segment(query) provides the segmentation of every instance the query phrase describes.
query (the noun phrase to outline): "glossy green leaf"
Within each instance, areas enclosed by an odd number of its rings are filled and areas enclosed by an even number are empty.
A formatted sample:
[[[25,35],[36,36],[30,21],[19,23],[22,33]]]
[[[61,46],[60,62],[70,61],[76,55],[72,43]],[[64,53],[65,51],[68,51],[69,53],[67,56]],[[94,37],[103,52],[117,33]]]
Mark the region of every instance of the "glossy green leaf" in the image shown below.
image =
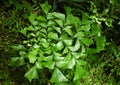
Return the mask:
[[[63,49],[64,47],[63,42],[61,41],[56,44],[56,49],[59,50]]]
[[[36,17],[36,15],[35,14],[31,13],[29,17],[28,18],[29,22],[30,21],[33,25]]]
[[[101,37],[97,37],[96,39],[97,51],[105,50],[104,49],[106,40],[105,37],[99,36]]]
[[[45,17],[41,16],[37,16],[36,19],[42,21],[47,21]]]
[[[81,53],[85,53],[86,49],[84,45],[82,43],[81,49]]]
[[[48,27],[53,26],[57,25],[56,24],[53,20],[49,20],[47,24]]]
[[[43,67],[42,62],[36,62],[35,64],[37,69],[43,69]]]
[[[53,85],[69,85],[69,83],[56,83]]]
[[[62,19],[60,20],[65,21],[65,15],[61,13],[55,12],[53,12],[52,14],[55,18]]]
[[[68,39],[68,35],[65,33],[61,35],[60,38],[61,41]]]
[[[94,24],[92,24],[92,35],[100,35],[101,31],[100,27],[98,25]]]
[[[61,34],[61,29],[62,28],[58,27],[53,26],[53,27],[57,32]]]
[[[67,82],[68,80],[61,71],[57,68],[55,68],[55,69],[50,80],[50,82],[55,83]]]
[[[34,27],[32,26],[28,26],[30,27],[26,28],[28,31],[34,31]]]
[[[49,46],[49,44],[45,38],[43,38],[39,41],[41,41],[41,43],[44,48],[48,48]]]
[[[74,37],[79,39],[80,38],[85,36],[84,32],[77,32],[74,36]]]
[[[69,7],[66,6],[64,7],[66,15],[71,14],[71,13],[73,9]]]
[[[36,49],[37,49],[41,46],[37,44],[36,44],[35,43],[33,47]]]
[[[55,52],[53,53],[54,57],[54,60],[58,61],[63,60],[64,60],[64,56],[63,58],[62,55],[59,53]]]
[[[67,61],[71,60],[72,56],[70,52],[65,56],[65,60]]]
[[[69,48],[65,47],[62,54],[64,54],[68,53],[68,49]]]
[[[12,56],[10,65],[13,66],[20,66],[25,65],[25,62],[24,57],[13,57]]]
[[[79,18],[76,17],[71,14],[68,14],[67,17],[67,24],[71,24],[75,25],[79,23],[80,23],[80,22]]]
[[[12,49],[17,51],[20,50],[26,50],[26,49],[23,45],[17,44],[15,45],[14,46],[13,44]]]
[[[25,76],[31,83],[32,79],[38,79],[38,74],[37,70],[35,66],[33,66],[25,75]]]
[[[87,20],[83,19],[82,22],[82,24],[89,25],[92,23],[91,20]]]
[[[77,51],[80,47],[80,42],[77,38],[76,44],[75,42],[75,46],[73,46],[67,47],[72,51]]]
[[[56,40],[58,39],[58,34],[53,32],[49,32],[48,35],[49,38]]]
[[[74,74],[74,78],[73,79],[74,81],[80,79],[85,73],[85,71],[81,65],[80,67],[77,63],[76,68]]]
[[[56,65],[58,68],[67,69],[69,61],[63,61],[65,60],[62,61],[58,61],[57,60]]]
[[[80,65],[86,65],[86,61],[80,60],[76,60],[77,64]]]
[[[51,7],[48,3],[48,2],[45,3],[40,5],[45,14],[46,14],[50,11]]]
[[[81,57],[81,54],[76,52],[72,52],[72,56],[77,59]]]
[[[80,40],[87,46],[89,47],[92,43],[92,40],[87,38],[81,38]]]
[[[38,49],[31,49],[33,50],[29,51],[28,55],[29,61],[30,63],[34,63],[36,61],[37,57],[36,55],[38,54]]]
[[[53,50],[49,49],[44,52],[45,53],[49,55],[53,52],[51,51]]]
[[[66,39],[63,41],[67,46],[71,46],[73,42],[74,41],[70,39]]]
[[[46,61],[48,62],[43,62],[43,66],[49,69],[54,69],[55,63],[54,61]]]
[[[50,20],[54,19],[55,17],[54,18],[53,13],[48,13],[47,15],[47,19]]]
[[[53,61],[53,55],[48,56],[44,57],[44,61]]]
[[[26,36],[27,30],[26,28],[22,29],[19,31],[25,36]]]
[[[55,22],[61,27],[63,27],[63,21],[61,20],[57,20],[56,18]]]
[[[39,25],[44,28],[47,28],[47,23],[45,22],[40,22]]]
[[[47,34],[46,28],[45,30],[44,28],[39,31],[46,34]]]
[[[68,68],[69,69],[73,69],[76,63],[75,64],[75,59],[73,58],[69,61]]]
[[[75,64],[75,59],[73,58],[70,60],[65,60],[56,62],[56,66],[59,68],[64,69],[73,69]]]
[[[73,36],[73,34],[72,27],[70,26],[68,26],[63,29],[71,36]]]
[[[27,55],[25,51],[19,51],[19,55],[22,57],[26,57],[26,55]]]

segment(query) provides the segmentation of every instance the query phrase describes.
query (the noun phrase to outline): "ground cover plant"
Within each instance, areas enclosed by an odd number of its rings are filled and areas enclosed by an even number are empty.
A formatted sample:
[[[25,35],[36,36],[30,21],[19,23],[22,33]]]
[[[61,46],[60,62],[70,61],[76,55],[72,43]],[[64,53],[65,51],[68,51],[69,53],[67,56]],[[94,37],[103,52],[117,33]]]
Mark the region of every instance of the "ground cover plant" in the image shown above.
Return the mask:
[[[0,66],[1,64],[0,77],[0,84],[11,85],[22,85],[48,85],[91,85],[95,84],[98,85],[116,85],[120,83],[119,78],[120,53],[119,50],[119,39],[115,38],[119,36],[119,11],[118,13],[119,7],[113,0],[108,0],[107,2],[103,1],[75,0],[70,0],[69,2],[64,0],[44,1],[31,1],[33,0],[27,1],[17,1],[10,0],[1,2],[5,5],[1,5],[1,15],[0,22],[1,29],[0,36],[1,34],[0,43],[1,61]],[[100,7],[104,2],[104,6]]]

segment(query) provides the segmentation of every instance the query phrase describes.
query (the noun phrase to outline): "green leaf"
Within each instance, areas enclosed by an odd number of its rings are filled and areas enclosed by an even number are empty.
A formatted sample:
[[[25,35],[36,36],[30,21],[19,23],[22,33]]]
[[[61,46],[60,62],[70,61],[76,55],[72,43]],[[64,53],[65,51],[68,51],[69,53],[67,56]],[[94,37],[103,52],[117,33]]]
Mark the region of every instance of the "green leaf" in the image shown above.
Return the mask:
[[[65,47],[62,54],[64,54],[68,53],[68,49],[69,48]]]
[[[58,34],[53,32],[49,32],[48,35],[49,38],[56,40],[58,40]]]
[[[87,20],[83,19],[82,22],[83,26],[85,23],[85,25],[89,25],[93,22],[91,20]]]
[[[81,57],[81,54],[76,52],[72,52],[72,56],[77,59]]]
[[[57,43],[56,46],[57,51],[58,50],[62,50],[64,47],[63,42],[61,41]]]
[[[45,22],[40,22],[39,25],[44,28],[47,28],[47,23]]]
[[[37,16],[36,19],[42,21],[47,21],[45,17],[41,16]]]
[[[68,14],[67,16],[67,20],[66,24],[70,25],[71,24],[76,26],[79,22],[80,24],[80,22],[79,18],[72,15],[73,14]]]
[[[76,60],[77,64],[80,65],[86,65],[86,61],[80,60]]]
[[[87,46],[89,47],[92,43],[92,40],[87,38],[81,38],[80,40]]]
[[[35,14],[31,13],[29,17],[28,18],[28,19],[34,26],[34,23],[36,16]]]
[[[61,71],[60,71],[57,67],[54,71],[50,80],[50,82],[55,83],[67,82],[68,80]]]
[[[31,83],[32,79],[38,79],[38,74],[37,70],[35,66],[33,66],[25,75],[25,76]]]
[[[50,11],[51,7],[48,3],[48,2],[45,3],[40,5],[45,14],[46,14]]]
[[[63,29],[71,36],[73,36],[73,34],[72,27],[70,26],[68,26]]]
[[[75,46],[73,46],[67,47],[72,51],[77,51],[80,47],[80,41],[77,39]]]
[[[55,17],[54,18],[53,13],[48,13],[47,15],[47,19],[50,20],[54,19]]]
[[[93,37],[95,35],[100,35],[101,31],[100,27],[98,25],[94,24],[92,24],[92,33]]]
[[[102,50],[104,50],[106,40],[105,37],[99,36],[101,37],[96,37],[96,41],[97,49],[98,52]]]
[[[34,31],[35,30],[33,26],[28,26],[30,27],[26,28],[28,31]]]
[[[71,60],[72,56],[70,52],[65,56],[65,60],[67,61]]]
[[[38,49],[31,49],[33,50],[29,51],[28,55],[29,61],[30,63],[34,63],[36,61],[37,57],[36,55],[38,54]]]
[[[85,53],[86,49],[84,45],[82,43],[81,49],[81,53]]]
[[[53,55],[48,56],[44,57],[44,61],[53,61]]]
[[[60,38],[61,41],[68,39],[68,35],[65,33],[61,35]]]
[[[64,7],[66,15],[71,14],[71,13],[73,9],[69,7],[66,6]]]
[[[54,69],[55,63],[56,62],[50,61],[46,61],[48,62],[43,62],[43,66],[49,69]]]
[[[49,44],[45,38],[43,38],[39,41],[41,41],[41,43],[44,48],[48,48],[49,46]]]
[[[19,55],[22,57],[26,57],[26,52],[24,51],[19,51]]]
[[[73,81],[80,79],[82,76],[83,78],[83,76],[85,73],[85,71],[81,65],[80,67],[77,63],[76,68],[74,74],[74,75]]]
[[[46,34],[47,34],[46,28],[45,30],[44,28],[39,31]]]
[[[85,36],[84,32],[77,32],[74,36],[74,37],[79,39],[80,38]]]
[[[13,66],[20,66],[25,65],[24,57],[13,57],[12,56],[10,65]]]
[[[61,34],[61,29],[62,28],[58,27],[53,26],[53,27],[57,32]]]
[[[67,69],[69,61],[58,61],[57,60],[56,65],[58,68]]]
[[[63,27],[63,21],[61,20],[57,20],[56,18],[55,22],[61,27]]]
[[[75,59],[73,57],[69,62],[68,67],[66,68],[71,69],[73,69],[76,63],[75,64]]]
[[[53,26],[57,25],[56,24],[53,20],[49,20],[47,24],[48,27]]]
[[[56,18],[61,19],[59,20],[65,21],[65,15],[61,13],[55,12],[53,12],[52,15]]]
[[[73,42],[73,40],[69,39],[70,40],[66,39],[63,41],[67,46],[71,46]]]
[[[63,69],[73,69],[75,64],[75,59],[73,58],[69,60],[57,61],[56,64],[57,67]]]
[[[98,49],[92,48],[88,48],[87,53],[94,54],[94,53],[98,53],[97,50]]]
[[[63,56],[59,53],[55,52],[53,52],[55,62],[56,61],[64,60],[64,57],[61,57]]]
[[[36,62],[35,64],[37,69],[43,69],[43,67],[42,62]]]
[[[26,36],[27,30],[26,28],[22,29],[19,31],[25,36]]]
[[[23,45],[17,44],[13,46],[12,45],[12,49],[17,51],[20,50],[18,51],[22,50],[26,50],[26,49]]]

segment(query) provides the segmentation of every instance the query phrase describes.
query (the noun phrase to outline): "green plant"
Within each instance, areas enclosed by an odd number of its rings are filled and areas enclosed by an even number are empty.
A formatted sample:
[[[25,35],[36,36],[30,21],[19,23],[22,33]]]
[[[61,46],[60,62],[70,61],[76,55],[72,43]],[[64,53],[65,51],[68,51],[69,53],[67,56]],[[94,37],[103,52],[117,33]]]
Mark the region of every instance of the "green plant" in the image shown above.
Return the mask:
[[[39,15],[31,13],[28,19],[30,23],[30,25],[20,30],[20,34],[21,33],[26,37],[26,41],[25,39],[22,44],[11,47],[15,50],[19,51],[19,57],[12,57],[11,65],[22,66],[24,66],[27,70],[26,69],[27,73],[26,72],[25,76],[30,82],[34,79],[35,81],[35,79],[39,80],[40,84],[51,83],[55,84],[56,85],[69,85],[69,84],[73,85],[78,85],[85,82],[81,80],[84,79],[86,75],[86,63],[85,59],[88,55],[98,53],[104,49],[106,39],[101,34],[101,24],[99,20],[96,16],[90,17],[87,13],[83,13],[82,16],[82,20],[77,17],[72,15],[71,11],[68,11],[68,7],[66,7],[66,15],[61,13],[55,12],[50,12],[51,8],[51,7],[47,2],[44,4],[39,5],[41,6],[43,12]]]

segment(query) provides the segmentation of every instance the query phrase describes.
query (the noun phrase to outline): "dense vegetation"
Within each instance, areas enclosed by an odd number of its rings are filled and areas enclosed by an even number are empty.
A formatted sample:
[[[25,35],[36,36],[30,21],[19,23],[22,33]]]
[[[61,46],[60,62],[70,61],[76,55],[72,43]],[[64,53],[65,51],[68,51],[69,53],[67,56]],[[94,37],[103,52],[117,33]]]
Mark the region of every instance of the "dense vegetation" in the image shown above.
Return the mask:
[[[119,36],[120,34],[120,1],[118,0],[1,0],[0,3],[0,85],[119,85],[120,83],[120,44],[119,46],[120,40]]]

